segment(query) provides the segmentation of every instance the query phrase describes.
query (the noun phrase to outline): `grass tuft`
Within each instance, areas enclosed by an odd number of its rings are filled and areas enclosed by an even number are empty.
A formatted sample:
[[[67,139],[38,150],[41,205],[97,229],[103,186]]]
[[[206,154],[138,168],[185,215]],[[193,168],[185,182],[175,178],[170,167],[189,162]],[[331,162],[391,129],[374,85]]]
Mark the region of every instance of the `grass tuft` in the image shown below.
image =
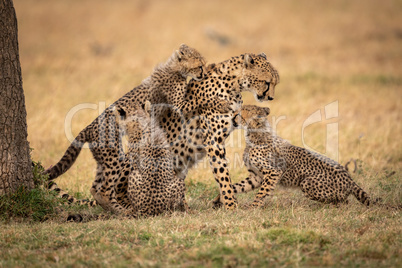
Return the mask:
[[[35,187],[31,191],[22,186],[15,192],[7,195],[0,196],[0,220],[5,221],[10,221],[11,219],[19,221],[21,220],[28,221],[37,221],[42,222],[49,218],[56,213],[56,208],[62,204],[63,200],[59,199],[54,192],[49,191],[43,187],[44,183],[47,181],[47,177],[43,175],[44,169],[40,162],[33,162],[32,166],[33,178]]]
[[[12,219],[17,220],[22,220],[26,221],[29,220],[43,222],[56,212],[56,208],[60,205],[61,200],[56,197],[54,193],[52,193],[45,189],[41,188],[35,188],[31,190],[27,190],[23,187],[20,187],[15,193],[7,195],[0,196],[0,219],[3,221],[8,221]]]

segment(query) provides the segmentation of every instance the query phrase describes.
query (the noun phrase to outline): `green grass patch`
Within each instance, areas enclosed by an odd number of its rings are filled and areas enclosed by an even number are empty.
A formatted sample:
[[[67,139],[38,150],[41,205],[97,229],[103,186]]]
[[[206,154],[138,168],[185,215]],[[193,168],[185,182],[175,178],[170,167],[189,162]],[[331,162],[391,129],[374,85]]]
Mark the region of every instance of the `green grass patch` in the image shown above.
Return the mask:
[[[58,218],[59,221],[65,221],[69,213],[77,213],[84,214],[88,218],[94,215],[103,215],[110,216],[101,207],[89,208],[83,205],[74,204],[70,204],[64,199],[58,197],[56,192],[50,191],[43,186],[47,183],[47,176],[43,175],[44,169],[40,162],[33,162],[32,171],[34,176],[33,177],[35,187],[33,189],[29,190],[23,187],[18,188],[14,193],[0,196],[0,220],[6,222],[13,221],[42,222],[50,219],[54,219]],[[83,198],[83,194],[78,192],[71,194],[77,198]]]
[[[12,219],[19,220],[43,221],[55,214],[56,208],[62,204],[62,200],[56,197],[56,194],[45,189],[43,185],[47,178],[41,174],[44,170],[40,162],[33,162],[33,169],[35,189],[29,190],[23,187],[18,188],[14,193],[0,196],[0,219],[4,221],[8,221]]]
[[[303,232],[287,228],[272,228],[260,234],[258,238],[262,243],[267,240],[274,242],[278,244],[289,245],[295,245],[299,243],[306,244],[318,243],[325,244],[329,241],[322,237],[318,234],[313,231],[303,231]]]
[[[52,193],[44,189],[39,188],[35,188],[31,190],[27,190],[23,187],[20,187],[15,193],[7,195],[0,196],[0,216],[2,220],[9,220],[15,218],[24,218],[25,220],[30,219],[34,221],[43,221],[49,218],[49,216],[55,213],[55,208],[61,203],[56,196]]]

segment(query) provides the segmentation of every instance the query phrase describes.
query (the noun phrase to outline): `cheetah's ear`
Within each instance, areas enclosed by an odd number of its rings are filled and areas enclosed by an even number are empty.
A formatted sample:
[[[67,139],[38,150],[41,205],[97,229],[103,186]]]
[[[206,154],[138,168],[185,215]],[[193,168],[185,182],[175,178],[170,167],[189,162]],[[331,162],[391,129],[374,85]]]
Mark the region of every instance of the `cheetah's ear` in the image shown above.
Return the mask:
[[[187,49],[188,51],[188,46],[184,44],[181,44],[180,48],[178,49],[180,50],[176,50],[176,57],[179,62],[183,59],[183,56],[185,56]]]
[[[176,59],[180,62],[182,58],[183,54],[184,53],[182,53],[178,50],[176,50],[175,53]]]
[[[145,111],[145,113],[146,111],[149,115],[151,112],[152,107],[150,101],[147,100],[145,103],[143,108]]]
[[[263,52],[258,55],[261,56],[265,59],[267,59],[267,57],[265,53]]]
[[[116,108],[118,109],[116,110],[120,116],[120,119],[124,120],[125,118],[126,120],[126,111],[122,108],[118,107],[120,108]]]
[[[214,63],[212,63],[208,65],[207,68],[209,70],[211,70],[215,68],[216,66],[216,64]]]
[[[265,117],[269,115],[270,113],[270,108],[266,107],[263,108],[263,109],[266,115],[265,116]]]
[[[182,53],[183,55],[184,53],[184,51],[190,48],[185,44],[181,44],[179,49]]]
[[[126,113],[124,109],[123,108],[114,106],[112,109],[112,112],[114,116],[116,121],[123,120],[127,119],[126,118]]]
[[[254,61],[254,60],[250,54],[245,54],[244,57],[244,64],[245,68],[249,68],[253,66],[255,62]]]

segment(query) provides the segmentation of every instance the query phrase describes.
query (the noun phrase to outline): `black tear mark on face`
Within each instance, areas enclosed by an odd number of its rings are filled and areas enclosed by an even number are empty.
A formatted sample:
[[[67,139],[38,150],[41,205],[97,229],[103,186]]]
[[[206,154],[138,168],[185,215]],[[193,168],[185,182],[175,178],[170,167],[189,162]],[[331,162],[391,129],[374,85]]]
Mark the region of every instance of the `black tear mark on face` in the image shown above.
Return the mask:
[[[232,119],[232,124],[234,128],[238,128],[239,126],[238,121],[237,123],[238,119],[240,122],[241,118],[241,117],[240,113],[236,113],[236,114]],[[240,118],[238,118],[239,116]]]
[[[269,82],[265,82],[267,86],[267,89],[261,94],[263,95],[257,95],[257,97],[260,101],[261,100],[265,98],[267,94],[270,89],[270,84]],[[269,96],[268,95],[268,100],[273,100],[273,98]]]

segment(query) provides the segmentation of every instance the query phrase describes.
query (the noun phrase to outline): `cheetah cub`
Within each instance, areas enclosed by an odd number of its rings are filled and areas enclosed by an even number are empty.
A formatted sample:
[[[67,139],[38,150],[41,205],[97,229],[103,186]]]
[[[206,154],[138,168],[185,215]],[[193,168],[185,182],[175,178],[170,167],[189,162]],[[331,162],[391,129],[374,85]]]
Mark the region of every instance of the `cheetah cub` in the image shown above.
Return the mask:
[[[233,122],[234,127],[240,126],[246,130],[246,146],[243,156],[243,160],[249,172],[249,177],[242,181],[233,185],[234,189],[234,193],[244,193],[261,186],[252,204],[252,207],[258,207],[262,205],[265,197],[270,195],[278,182],[284,186],[289,186],[300,187],[304,194],[309,198],[313,200],[325,203],[334,203],[347,202],[348,195],[352,194],[362,203],[368,206],[376,201],[370,199],[365,191],[354,182],[345,168],[335,161],[324,156],[296,146],[292,145],[285,140],[273,134],[267,119],[270,109],[251,105],[243,105],[241,112],[234,117]],[[219,207],[219,195],[214,201],[215,205]]]
[[[150,84],[149,95],[149,101],[153,104],[153,108],[159,116],[167,108],[172,108],[184,114],[186,114],[198,108],[207,107],[213,107],[223,114],[231,111],[229,103],[225,100],[221,99],[217,96],[213,99],[203,98],[194,98],[186,96],[187,86],[187,77],[191,78],[197,81],[202,80],[206,74],[205,60],[201,54],[195,49],[182,44],[179,49],[174,52],[166,63],[158,65],[152,74],[145,82]]]
[[[179,179],[174,173],[173,166],[173,158],[172,153],[169,149],[165,134],[156,121],[151,119],[149,112],[151,105],[149,101],[146,101],[144,110],[138,109],[135,114],[130,116],[120,109],[115,111],[116,116],[120,116],[120,124],[128,136],[129,148],[123,168],[120,173],[115,179],[114,187],[124,187],[125,189],[116,189],[117,196],[117,200],[122,200],[127,199],[121,203],[131,203],[132,216],[152,216],[160,214],[166,211],[178,209],[183,211],[188,209],[185,199],[185,188],[184,181]],[[124,178],[126,173],[129,179]]]

